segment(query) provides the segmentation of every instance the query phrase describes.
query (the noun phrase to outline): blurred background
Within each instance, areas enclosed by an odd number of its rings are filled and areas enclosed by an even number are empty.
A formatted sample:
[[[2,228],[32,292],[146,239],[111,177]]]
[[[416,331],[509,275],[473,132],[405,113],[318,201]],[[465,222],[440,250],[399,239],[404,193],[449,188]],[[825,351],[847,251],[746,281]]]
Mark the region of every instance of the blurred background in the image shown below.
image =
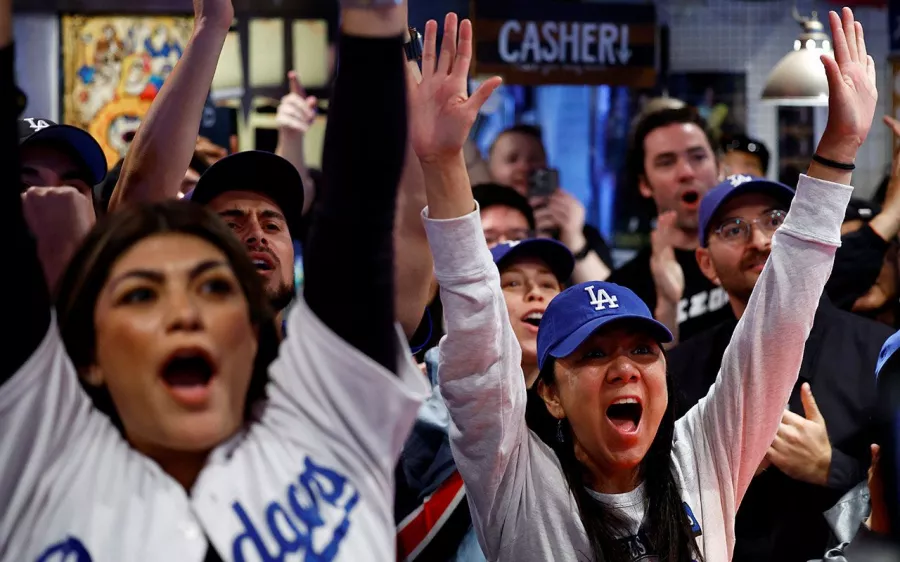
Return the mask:
[[[653,213],[622,175],[630,121],[648,99],[665,94],[697,106],[719,138],[742,133],[764,142],[771,154],[768,176],[792,181],[805,167],[825,124],[824,98],[796,93],[816,87],[816,83],[787,84],[773,72],[786,56],[809,47],[828,50],[828,41],[810,40],[800,21],[815,14],[824,22],[827,10],[852,5],[865,28],[870,52],[878,62],[880,101],[885,113],[897,114],[897,65],[889,55],[900,49],[898,1],[675,0],[610,2],[566,0],[410,0],[410,25],[422,29],[426,20],[453,11],[474,19],[476,34],[476,77],[491,73],[503,74],[506,84],[486,107],[473,132],[473,140],[484,153],[498,132],[514,123],[531,123],[541,128],[551,166],[560,171],[560,185],[585,203],[588,219],[617,249],[617,262],[644,241]],[[176,62],[191,31],[191,0],[132,0],[126,4],[118,0],[20,0],[16,28],[19,80],[30,101],[25,114],[82,126],[102,142],[111,166],[119,159],[164,79]],[[278,99],[288,91],[286,72],[296,68],[307,91],[323,98],[320,120],[307,137],[307,163],[317,168],[327,114],[328,87],[334,68],[338,5],[330,0],[235,0],[237,18],[224,52],[210,97],[201,134],[230,149],[275,148],[274,114]],[[862,197],[872,195],[886,173],[892,149],[889,130],[877,123],[858,159],[853,181]],[[787,77],[815,82],[816,68],[790,68]],[[810,66],[809,57],[784,63]],[[546,42],[549,35],[563,43]]]

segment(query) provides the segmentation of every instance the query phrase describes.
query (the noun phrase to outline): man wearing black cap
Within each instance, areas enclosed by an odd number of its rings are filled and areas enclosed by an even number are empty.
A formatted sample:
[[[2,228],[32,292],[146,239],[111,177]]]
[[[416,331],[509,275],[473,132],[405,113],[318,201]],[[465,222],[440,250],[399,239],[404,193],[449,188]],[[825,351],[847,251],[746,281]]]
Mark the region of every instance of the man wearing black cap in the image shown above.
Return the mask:
[[[265,288],[276,310],[284,310],[294,296],[294,252],[291,232],[300,232],[303,204],[302,180],[296,168],[288,161],[274,154],[261,151],[249,151],[237,153],[222,159],[207,170],[200,178],[194,190],[184,196],[192,201],[206,205],[219,214],[247,247],[250,257],[264,281]]]
[[[46,119],[36,118],[24,118],[18,124],[21,164],[20,180],[23,197],[23,209],[32,231],[36,236],[46,282],[52,291],[70,258],[96,220],[92,191],[93,186],[103,180],[107,172],[107,163],[102,149],[89,133],[70,125],[59,125]]]
[[[764,143],[756,139],[751,138],[743,134],[737,134],[724,139],[722,143],[722,150],[721,167],[725,175],[745,174],[760,177],[765,177],[768,170],[770,158],[769,152]]]
[[[869,459],[870,429],[868,419],[875,400],[874,369],[882,343],[892,334],[890,328],[835,308],[825,296],[820,302],[805,349],[797,383],[773,445],[745,497],[736,518],[735,561],[792,561],[818,558],[827,546],[829,527],[821,514],[864,478]],[[676,347],[669,355],[669,370],[683,397],[677,408],[681,415],[705,396],[716,379],[725,349],[769,256],[773,233],[781,224],[794,196],[792,188],[757,177],[735,174],[706,194],[701,203],[699,217],[700,248],[695,253],[702,273],[726,291],[735,319],[727,321]]]
[[[200,122],[225,39],[233,22],[234,10],[231,0],[206,0],[195,4],[194,31],[182,57],[164,84],[136,135],[122,168],[122,173],[110,201],[110,212],[125,202],[151,202],[178,197],[195,148]],[[312,182],[304,182],[294,165],[277,155],[253,151],[223,158],[205,172],[191,195],[192,200],[211,205],[235,230],[244,242],[264,279],[273,303],[283,313],[293,293],[293,240],[301,239],[299,218],[309,210],[315,197]],[[395,255],[396,319],[411,338],[424,317],[432,269],[420,213],[424,205],[424,187],[409,178],[411,169],[406,167],[397,204],[395,236],[399,248]],[[413,150],[407,149],[407,163]]]

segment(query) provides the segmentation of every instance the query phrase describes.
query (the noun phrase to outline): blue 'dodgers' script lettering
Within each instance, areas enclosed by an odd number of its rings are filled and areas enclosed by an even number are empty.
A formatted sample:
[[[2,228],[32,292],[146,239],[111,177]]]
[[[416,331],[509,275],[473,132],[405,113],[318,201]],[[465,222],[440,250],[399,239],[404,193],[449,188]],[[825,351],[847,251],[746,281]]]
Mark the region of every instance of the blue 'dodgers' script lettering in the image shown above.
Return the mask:
[[[235,562],[245,562],[245,553],[253,552],[257,556],[249,556],[251,560],[258,559],[268,562],[278,562],[285,559],[285,555],[305,551],[305,560],[309,562],[326,562],[334,560],[349,528],[350,523],[349,516],[359,500],[359,494],[342,474],[316,464],[307,457],[304,471],[296,482],[291,483],[287,488],[283,502],[273,501],[267,506],[265,512],[265,527],[278,546],[278,552],[273,553],[268,550],[259,531],[239,502],[232,503],[233,511],[240,520],[245,530],[233,540],[233,557]],[[342,511],[343,516],[340,521],[329,523],[323,516],[322,508],[327,506]],[[330,534],[331,539],[325,545],[321,542]],[[318,535],[322,536],[318,541],[313,539]]]
[[[68,537],[67,539],[49,547],[37,558],[37,562],[92,562],[92,558],[84,545],[76,537]]]

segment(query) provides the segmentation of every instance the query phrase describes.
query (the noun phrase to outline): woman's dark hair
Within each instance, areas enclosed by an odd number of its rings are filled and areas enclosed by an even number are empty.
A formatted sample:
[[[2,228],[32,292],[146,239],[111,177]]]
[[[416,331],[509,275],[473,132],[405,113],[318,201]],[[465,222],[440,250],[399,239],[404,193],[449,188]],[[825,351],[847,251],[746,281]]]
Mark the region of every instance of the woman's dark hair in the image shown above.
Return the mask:
[[[258,350],[246,399],[244,418],[250,420],[254,406],[265,397],[269,366],[278,353],[279,336],[274,315],[257,272],[240,242],[220,218],[203,206],[185,201],[170,201],[151,205],[128,206],[102,219],[88,235],[72,259],[58,287],[56,298],[57,321],[66,350],[79,374],[83,386],[97,408],[108,416],[121,431],[121,421],[106,387],[89,385],[81,376],[94,364],[96,353],[96,337],[94,315],[97,300],[115,262],[137,243],[153,235],[168,234],[183,234],[197,237],[211,244],[223,252],[247,300],[251,322],[258,330]]]
[[[655,437],[639,468],[648,502],[643,529],[655,552],[664,562],[687,562],[703,560],[695,541],[692,525],[686,513],[674,476],[671,458],[675,424],[676,396],[668,372],[666,376],[668,405]],[[572,436],[572,430],[567,420],[557,420],[552,417],[535,390],[531,390],[526,411],[526,424],[556,453],[570,489],[576,501],[581,522],[587,534],[592,553],[592,559],[597,562],[627,562],[633,559],[630,552],[622,547],[619,540],[628,534],[623,518],[590,495],[585,484],[587,475],[585,468],[576,458]],[[549,385],[555,384],[555,360],[551,357],[545,364],[534,387],[541,383]]]

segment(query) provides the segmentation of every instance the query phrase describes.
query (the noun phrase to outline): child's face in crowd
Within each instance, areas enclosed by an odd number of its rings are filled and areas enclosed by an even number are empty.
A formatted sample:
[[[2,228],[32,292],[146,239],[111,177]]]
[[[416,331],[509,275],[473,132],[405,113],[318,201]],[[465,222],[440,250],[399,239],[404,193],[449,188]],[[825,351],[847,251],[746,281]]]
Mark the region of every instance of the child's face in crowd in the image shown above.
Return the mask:
[[[644,173],[639,180],[639,188],[644,197],[653,199],[660,214],[672,210],[676,211],[676,226],[683,231],[696,231],[699,223],[698,214],[700,199],[718,182],[718,172],[715,158],[704,131],[694,123],[675,123],[652,130],[644,139]]]
[[[154,458],[173,452],[206,452],[233,435],[242,424],[245,401],[258,346],[255,327],[251,324],[248,302],[223,252],[201,238],[180,234],[153,235],[137,243],[115,262],[97,301],[95,316],[97,357],[86,378],[93,385],[106,385],[123,423],[126,437],[136,449]],[[190,360],[172,362],[177,357],[194,357]]]
[[[523,133],[513,132],[501,135],[495,142],[491,150],[489,161],[490,174],[496,183],[512,187],[522,195],[527,196],[529,178],[533,172],[546,167],[546,156],[543,146],[537,138]]]
[[[560,282],[543,261],[535,258],[523,258],[505,267],[501,273],[501,285],[504,295],[511,325],[522,350],[523,363],[537,365],[537,340],[538,326],[545,310],[549,303],[562,289]]]
[[[30,187],[72,187],[76,189],[86,197],[91,198],[92,194],[92,187],[85,178],[85,173],[78,161],[67,152],[51,146],[44,146],[39,145],[27,145],[22,148],[21,180],[23,189]]]
[[[258,193],[239,191],[230,191],[219,195],[208,204],[209,208],[220,215],[232,230],[246,246],[249,254],[263,280],[264,288],[277,311],[287,305],[293,294],[294,248],[285,218],[280,209],[272,200]]]
[[[522,240],[532,237],[531,231],[526,216],[516,209],[502,205],[494,205],[481,210],[480,215],[484,234],[489,248],[492,248],[498,244],[505,242]]]
[[[750,239],[726,242],[713,232],[726,220],[739,218],[745,221],[752,221],[772,210],[784,208],[776,200],[766,195],[755,193],[750,193],[734,197],[717,212],[716,218],[711,224],[708,247],[697,249],[697,260],[702,271],[711,281],[723,287],[730,297],[744,303],[748,301],[771,251],[772,234],[764,232],[756,223],[752,225]]]
[[[597,481],[589,483],[598,491],[612,493],[628,491],[628,485],[636,483],[632,478],[653,442],[668,405],[665,359],[657,342],[642,331],[619,325],[598,331],[569,356],[557,360],[554,385],[541,384],[541,393],[550,412],[557,419],[567,419],[573,430],[576,457],[586,466]],[[625,400],[633,404],[613,406]]]

